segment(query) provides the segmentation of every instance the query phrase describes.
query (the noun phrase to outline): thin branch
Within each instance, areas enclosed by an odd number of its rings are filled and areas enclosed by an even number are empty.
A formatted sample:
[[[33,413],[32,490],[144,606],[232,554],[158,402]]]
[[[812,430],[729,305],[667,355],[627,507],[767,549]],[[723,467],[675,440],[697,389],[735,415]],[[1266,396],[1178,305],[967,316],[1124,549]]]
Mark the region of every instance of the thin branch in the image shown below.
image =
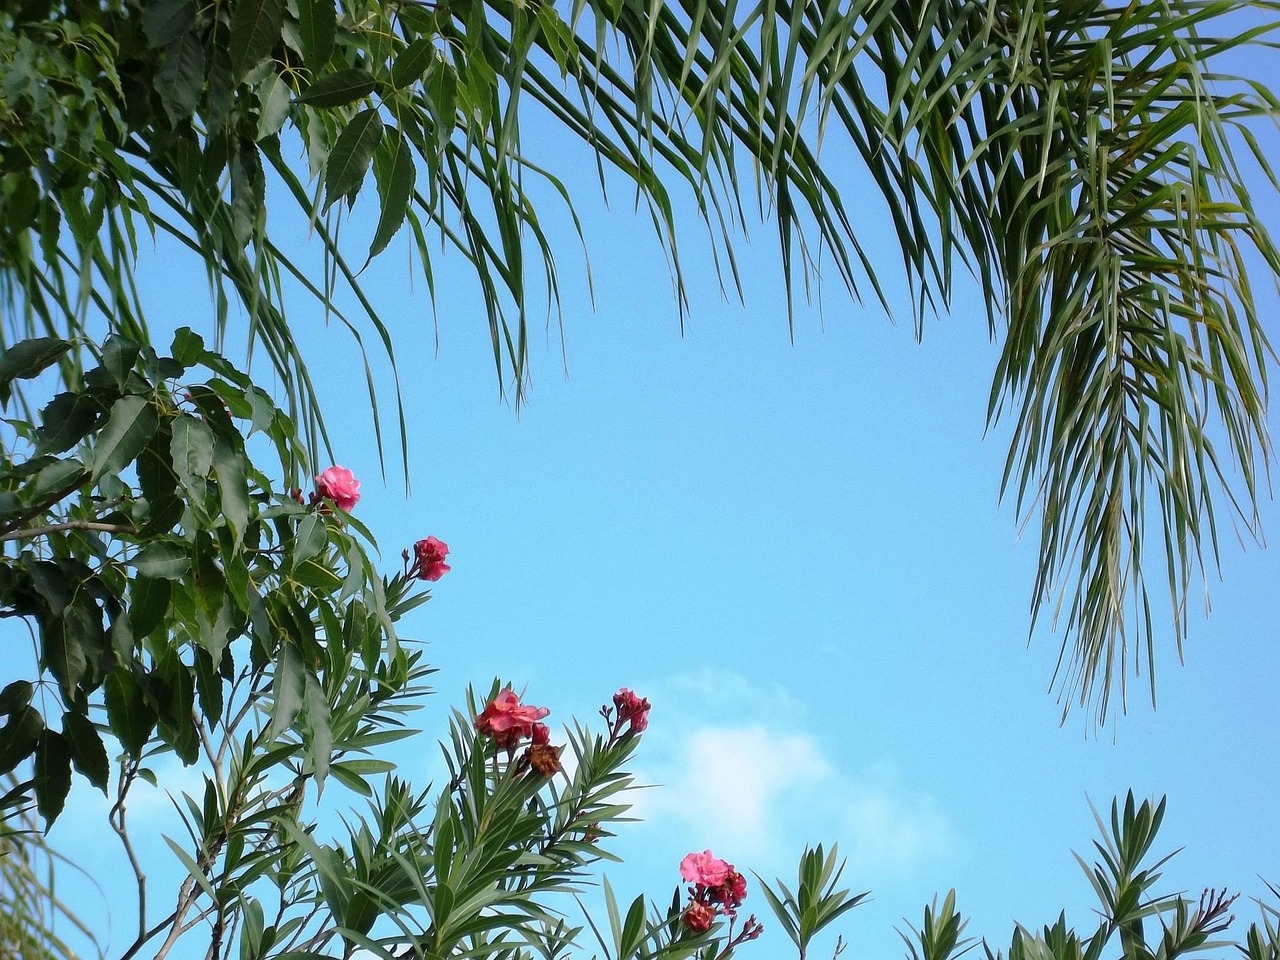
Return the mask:
[[[136,879],[138,891],[138,936],[134,946],[141,946],[146,940],[146,876],[131,843],[126,822],[125,800],[137,773],[138,761],[122,762],[116,802],[109,813],[108,819],[114,831],[121,841]]]
[[[90,477],[89,472],[81,472],[63,488],[57,491],[42,503],[29,509],[16,517],[8,523],[0,527],[0,541],[11,539],[8,535],[11,531],[15,531],[32,518],[42,513],[81,487]]]
[[[86,530],[113,533],[133,533],[137,530],[130,525],[115,524],[84,520],[74,520],[31,528],[11,530],[0,534],[0,542],[15,540],[32,539],[67,530]]]

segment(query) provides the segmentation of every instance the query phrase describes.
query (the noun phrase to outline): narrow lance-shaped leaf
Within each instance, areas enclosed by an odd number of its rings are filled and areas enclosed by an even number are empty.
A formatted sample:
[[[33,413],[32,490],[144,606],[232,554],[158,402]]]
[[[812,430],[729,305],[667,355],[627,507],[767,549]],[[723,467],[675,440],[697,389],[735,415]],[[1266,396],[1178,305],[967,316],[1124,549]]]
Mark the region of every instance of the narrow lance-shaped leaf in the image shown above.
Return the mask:
[[[357,114],[343,130],[328,157],[325,174],[325,200],[322,208],[326,209],[337,200],[354,194],[362,184],[375,150],[382,138],[383,124],[376,109],[368,109]]]
[[[374,158],[375,179],[380,197],[381,211],[368,256],[370,260],[384,250],[403,224],[413,196],[416,176],[415,159],[409,144],[403,136],[397,135],[383,140]]]

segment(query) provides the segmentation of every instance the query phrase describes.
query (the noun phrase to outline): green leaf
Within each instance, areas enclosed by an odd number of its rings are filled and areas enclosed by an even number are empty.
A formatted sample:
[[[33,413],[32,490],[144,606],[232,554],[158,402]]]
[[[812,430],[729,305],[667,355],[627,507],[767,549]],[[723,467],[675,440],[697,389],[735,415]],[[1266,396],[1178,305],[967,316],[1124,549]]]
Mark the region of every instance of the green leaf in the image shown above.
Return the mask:
[[[85,393],[59,393],[41,411],[41,424],[37,429],[37,455],[62,453],[79,443],[100,423],[102,416],[101,406],[95,398]]]
[[[190,568],[191,562],[190,551],[186,545],[172,540],[161,540],[147,544],[129,562],[137,571],[140,578],[149,578],[167,580],[175,580],[184,576]]]
[[[76,712],[66,712],[62,721],[62,732],[70,751],[71,759],[76,769],[92,783],[106,793],[108,784],[110,767],[107,752],[95,725],[85,716]]]
[[[40,470],[28,488],[24,492],[29,500],[36,502],[42,502],[54,496],[61,498],[67,496],[68,492],[88,478],[82,463],[73,459],[63,459],[49,464]]]
[[[304,689],[303,668],[297,651],[291,641],[286,639],[281,644],[276,664],[272,687],[274,699],[268,736],[272,740],[278,739],[290,726],[302,705]]]
[[[186,492],[189,503],[199,516],[205,511],[205,500],[208,492],[206,480],[212,469],[215,444],[214,433],[203,420],[183,413],[171,423],[172,437],[170,443],[171,461],[179,482]]]
[[[285,10],[285,0],[238,0],[231,21],[230,53],[233,76],[238,80],[267,56],[280,38]]]
[[[185,867],[192,878],[201,888],[203,892],[216,902],[217,895],[208,878],[188,852],[168,836],[162,837]]]
[[[166,47],[164,61],[155,78],[155,86],[170,121],[176,124],[192,116],[198,107],[205,83],[205,50],[197,32],[188,32],[172,40]]]
[[[71,755],[61,734],[46,728],[41,734],[35,757],[35,790],[39,812],[50,826],[62,812],[71,784]]]
[[[325,175],[325,200],[322,211],[328,209],[336,200],[355,194],[360,188],[375,150],[382,137],[383,125],[376,109],[368,109],[356,115],[339,136],[328,158]]]
[[[96,479],[106,474],[117,474],[123,471],[141,452],[154,433],[158,425],[158,415],[147,398],[136,396],[127,396],[119,399],[112,406],[108,420],[94,447],[91,468],[92,477]]]
[[[342,579],[335,573],[315,560],[309,560],[298,564],[293,572],[293,579],[298,583],[312,588],[325,594],[337,591],[342,585]]]
[[[30,703],[34,688],[31,682],[24,680],[15,680],[5,686],[0,692],[0,715],[9,715],[14,713]]]
[[[86,654],[78,628],[82,626],[80,618],[69,616],[56,616],[48,619],[42,626],[42,661],[60,683],[65,697],[69,700],[74,698],[75,688],[85,676],[88,666]],[[71,605],[67,607],[68,615],[75,605]]]
[[[162,423],[137,459],[136,467],[142,494],[147,506],[146,521],[139,536],[142,540],[166,534],[180,521],[185,506],[178,495],[177,477],[171,461],[172,434],[167,424]]]
[[[170,351],[173,358],[186,369],[195,366],[203,361],[206,350],[203,338],[188,327],[180,327],[175,333],[171,344]]]
[[[156,48],[166,46],[189,31],[195,23],[197,10],[194,0],[148,0],[143,10],[142,22],[144,31],[151,46]]]
[[[259,118],[254,139],[259,141],[279,133],[288,117],[291,104],[290,90],[284,80],[277,74],[272,73],[264,80],[259,93]]]
[[[27,705],[12,713],[4,727],[0,728],[0,775],[6,774],[12,770],[35,750],[44,727],[43,718],[35,708]]]
[[[307,669],[304,673],[305,701],[306,716],[310,734],[308,745],[318,791],[322,790],[324,782],[328,774],[333,751],[333,735],[330,723],[330,712],[327,699],[313,671]]]
[[[298,0],[298,30],[306,64],[313,72],[321,69],[328,61],[332,53],[336,32],[336,21],[335,0]]]
[[[107,337],[102,350],[102,366],[120,391],[124,392],[141,350],[139,344],[115,334]]]
[[[306,91],[297,98],[299,102],[316,107],[334,107],[343,106],[368,96],[377,86],[376,80],[366,70],[353,68],[339,71],[322,77],[310,85]]]
[[[133,758],[139,758],[149,739],[157,718],[132,672],[126,669],[118,669],[108,676],[104,685],[105,699],[110,729],[126,750]]]
[[[141,575],[131,582],[129,597],[130,604],[128,612],[135,635],[140,638],[146,637],[163,622],[168,612],[172,585],[168,579],[156,579],[145,575]]]
[[[422,79],[435,55],[434,39],[423,37],[410,42],[396,58],[392,66],[391,81],[394,88],[403,89]]]
[[[327,541],[327,530],[324,520],[316,514],[308,514],[298,525],[293,548],[292,565],[295,569],[301,563],[318,555]]]
[[[0,403],[7,402],[11,394],[11,384],[14,379],[32,379],[70,350],[71,344],[60,339],[46,337],[24,340],[7,348],[0,357]]]
[[[243,454],[232,449],[229,444],[219,440],[215,445],[213,466],[218,483],[222,512],[233,533],[235,545],[238,549],[247,529],[252,509],[245,474],[245,459]]]
[[[217,724],[223,708],[223,681],[210,654],[205,649],[197,649],[195,659],[196,683],[197,695],[203,715],[210,724]]]
[[[402,225],[407,215],[413,195],[416,173],[413,153],[407,141],[400,135],[383,141],[375,154],[374,169],[381,205],[380,216],[368,256],[369,260],[384,250]]]

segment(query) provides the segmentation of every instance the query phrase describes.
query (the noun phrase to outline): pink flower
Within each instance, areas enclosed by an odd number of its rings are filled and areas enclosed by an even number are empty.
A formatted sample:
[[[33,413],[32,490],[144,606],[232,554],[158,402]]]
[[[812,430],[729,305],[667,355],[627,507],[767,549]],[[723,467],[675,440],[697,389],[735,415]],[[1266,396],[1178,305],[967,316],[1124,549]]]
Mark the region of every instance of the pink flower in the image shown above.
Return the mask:
[[[452,569],[445,561],[449,551],[448,545],[434,536],[430,536],[413,544],[415,559],[410,575],[426,581],[437,581]]]
[[[689,904],[685,910],[682,918],[685,925],[692,933],[704,933],[710,929],[715,915],[713,909],[702,902],[694,901]]]
[[[478,733],[492,737],[498,746],[513,749],[520,740],[533,738],[535,731],[536,722],[549,714],[549,708],[522,705],[517,695],[510,689],[503,689],[474,720],[474,726]]]
[[[730,865],[727,875],[720,884],[710,885],[706,892],[710,902],[722,904],[722,912],[732,916],[745,899],[747,894],[745,877]]]
[[[683,879],[689,882],[708,887],[719,887],[726,879],[732,870],[731,865],[714,856],[709,849],[701,853],[691,852],[682,859],[680,866],[680,873]]]
[[[359,483],[350,469],[335,465],[328,468],[316,477],[317,494],[321,497],[331,500],[341,509],[349,512],[360,499]]]
[[[619,729],[623,723],[630,722],[629,732],[634,733],[642,732],[647,728],[648,714],[652,704],[645,698],[641,698],[630,689],[623,687],[612,697],[617,713],[617,722]]]
[[[538,722],[532,723],[531,734],[531,740],[534,745],[544,745],[549,744],[550,731],[548,725]]]

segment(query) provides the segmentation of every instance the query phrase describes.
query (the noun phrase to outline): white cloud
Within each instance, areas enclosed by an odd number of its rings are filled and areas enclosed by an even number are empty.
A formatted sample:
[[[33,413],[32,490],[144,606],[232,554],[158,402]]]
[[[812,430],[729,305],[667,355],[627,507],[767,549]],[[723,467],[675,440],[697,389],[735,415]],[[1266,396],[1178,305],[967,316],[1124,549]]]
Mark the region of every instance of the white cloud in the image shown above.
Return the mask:
[[[699,849],[707,846],[724,856],[790,874],[793,858],[805,844],[837,842],[862,883],[875,886],[910,876],[946,856],[954,845],[954,832],[944,813],[924,790],[904,782],[895,765],[885,762],[853,769],[828,741],[804,731],[806,709],[778,687],[761,692],[740,676],[715,677],[707,674],[670,681],[655,702],[680,706],[654,713],[639,782],[659,784],[658,789],[629,793],[637,815],[662,832]],[[771,724],[725,722],[726,717],[742,716],[749,704],[753,716],[770,716]]]

